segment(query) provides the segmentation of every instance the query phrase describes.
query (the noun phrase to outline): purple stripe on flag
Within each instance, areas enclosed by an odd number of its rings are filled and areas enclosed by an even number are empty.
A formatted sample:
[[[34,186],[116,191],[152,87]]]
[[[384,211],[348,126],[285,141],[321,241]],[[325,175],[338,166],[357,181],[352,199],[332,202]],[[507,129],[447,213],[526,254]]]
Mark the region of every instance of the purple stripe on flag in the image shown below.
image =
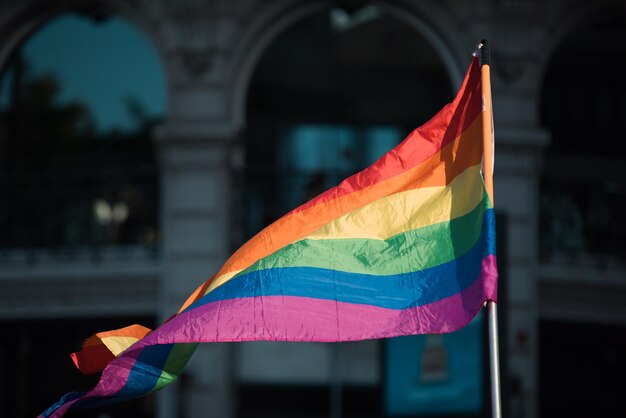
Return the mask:
[[[139,350],[133,350],[114,360],[109,363],[103,372],[102,376],[107,376],[106,379],[101,378],[97,385],[90,391],[79,397],[64,403],[64,398],[57,402],[58,408],[51,411],[52,407],[48,409],[49,415],[40,415],[44,418],[53,418],[62,416],[77,403],[76,407],[83,406],[89,406],[90,401],[94,401],[100,398],[107,398],[113,396],[123,389],[134,366],[137,358],[141,351]]]
[[[383,308],[369,305],[339,302],[334,300],[287,296],[262,296],[218,301],[204,305],[179,315],[139,342],[133,348],[145,345],[194,342],[232,342],[258,340],[291,341],[314,341],[321,342],[350,341],[428,333],[442,333],[454,331],[468,324],[487,300],[496,300],[497,282],[496,257],[491,255],[483,258],[481,274],[471,286],[458,294],[429,304],[402,310]]]
[[[488,255],[482,261],[481,274],[470,287],[452,296],[429,304],[402,310],[377,307],[370,305],[339,302],[334,300],[289,296],[264,296],[216,301],[178,315],[139,341],[119,357],[110,362],[97,386],[83,396],[70,400],[60,400],[57,409],[47,416],[52,418],[61,416],[77,402],[82,406],[97,403],[99,398],[114,396],[123,389],[138,356],[144,347],[159,344],[198,342],[230,342],[258,340],[327,342],[360,340],[430,333],[447,333],[462,328],[470,322],[482,307],[485,300],[497,300],[497,275],[496,256]]]

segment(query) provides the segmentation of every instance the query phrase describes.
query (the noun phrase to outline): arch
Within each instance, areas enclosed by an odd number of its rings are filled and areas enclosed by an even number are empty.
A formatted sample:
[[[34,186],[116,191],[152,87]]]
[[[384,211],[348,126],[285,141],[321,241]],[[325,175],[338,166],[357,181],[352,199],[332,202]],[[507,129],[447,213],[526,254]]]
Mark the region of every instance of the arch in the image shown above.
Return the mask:
[[[584,2],[562,19],[560,24],[556,27],[551,36],[545,38],[542,44],[543,48],[539,50],[539,57],[537,61],[537,82],[535,86],[535,93],[540,93],[542,89],[551,60],[555,52],[566,38],[580,28],[602,20],[606,15],[615,13],[622,14],[626,20],[626,3],[606,0],[604,1]],[[536,107],[540,111],[539,106]]]
[[[0,72],[3,70],[11,55],[18,47],[44,23],[64,13],[78,10],[92,13],[96,16],[113,14],[122,17],[130,22],[144,34],[156,52],[160,63],[164,71],[166,83],[166,97],[170,97],[171,76],[172,72],[170,60],[167,60],[163,41],[159,33],[155,31],[143,12],[132,7],[129,3],[119,0],[106,1],[100,0],[95,0],[73,3],[60,0],[46,2],[44,8],[40,2],[31,1],[20,3],[11,10],[5,12],[5,18],[0,23],[0,33],[5,41],[0,46]],[[166,98],[166,105],[165,114],[169,112]]]
[[[551,144],[546,150],[546,156],[541,175],[541,219],[542,225],[541,256],[548,260],[567,254],[587,254],[589,262],[600,263],[605,259],[618,258],[624,251],[623,245],[626,229],[615,227],[626,203],[622,190],[626,187],[626,179],[621,168],[624,164],[624,142],[620,140],[624,93],[623,76],[618,66],[610,66],[609,61],[620,61],[626,53],[622,40],[626,31],[626,9],[623,5],[603,3],[593,7],[576,8],[558,29],[551,43],[547,48],[550,54],[544,56],[539,90],[540,104],[537,109],[542,125],[551,134]],[[564,173],[577,173],[575,178]]]
[[[537,120],[541,121],[544,108],[544,99],[545,89],[550,70],[556,56],[561,49],[571,47],[568,43],[577,36],[598,24],[613,24],[621,20],[626,26],[626,2],[604,1],[585,3],[573,9],[563,17],[561,24],[555,30],[552,35],[544,39],[544,48],[539,51],[539,58],[537,62],[533,91],[536,103],[536,112]],[[581,60],[594,60],[599,55],[605,54],[607,49],[604,45],[599,45],[596,51],[581,46],[580,53]],[[550,137],[550,143],[554,142],[554,138]],[[593,64],[603,65],[602,61]]]
[[[242,40],[234,52],[232,61],[233,75],[227,83],[228,106],[234,131],[238,132],[244,127],[246,118],[246,98],[249,84],[257,64],[264,53],[274,40],[285,30],[300,19],[329,7],[328,1],[295,0],[286,4],[277,2],[265,9],[243,35]],[[457,59],[465,54],[452,45],[462,44],[455,37],[452,30],[446,30],[453,26],[442,13],[438,13],[440,7],[431,2],[407,5],[400,1],[375,1],[374,3],[393,16],[402,20],[433,45],[443,62],[455,92],[463,78],[464,65]]]
[[[459,30],[453,31],[453,24],[438,5],[430,1],[413,2],[401,1],[379,1],[375,3],[385,9],[393,16],[405,22],[432,45],[444,65],[451,83],[451,91],[457,91],[463,79],[467,65],[467,59],[473,45],[467,45],[460,47],[468,36],[461,36]]]
[[[6,146],[9,163],[0,164],[10,174],[20,172],[24,179],[9,175],[6,184],[2,183],[2,193],[20,197],[15,204],[1,206],[8,214],[9,224],[17,219],[15,233],[2,243],[3,247],[19,249],[38,246],[44,248],[98,245],[139,244],[157,248],[158,214],[158,164],[151,133],[153,127],[163,115],[167,87],[162,61],[148,37],[127,19],[128,13],[117,13],[115,7],[98,8],[99,3],[93,2],[80,9],[56,3],[45,10],[38,10],[35,16],[28,15],[28,6],[15,11],[1,28],[5,33],[12,27],[12,50],[3,49],[6,69],[1,81],[9,80],[8,99],[3,105],[3,128],[9,126],[0,141],[2,148]],[[110,34],[108,23],[115,25],[147,55],[146,63],[153,71],[155,78],[145,77],[145,72],[139,73],[139,80],[150,80],[146,86],[132,81],[130,70],[136,67],[125,66],[133,59],[113,58],[120,48],[110,49],[111,54],[103,58],[122,73],[104,83],[93,84],[98,73],[97,60],[90,60],[85,56],[100,51],[83,42],[78,56],[72,48],[66,50],[78,60],[61,58],[53,48],[32,46],[47,39],[57,39],[46,35],[68,22],[78,22],[91,33]],[[20,217],[21,206],[43,206],[49,205],[63,215],[60,220],[45,227],[36,223],[25,233],[19,232],[22,224],[32,224],[26,217],[39,218],[36,210]],[[26,71],[20,77],[23,60],[36,62],[35,56],[49,57],[41,73]],[[20,108],[24,91],[36,91],[43,82],[50,94],[34,94],[29,106]],[[77,196],[76,188],[91,189],[80,199],[61,199],[45,191],[54,190],[59,195]],[[71,67],[79,68],[84,79],[64,70],[63,66],[55,67],[55,63],[71,63]],[[82,37],[71,30],[77,26],[63,26],[62,33],[71,35],[71,42]],[[53,101],[64,91],[71,92],[67,104]],[[119,106],[125,95],[128,99],[127,110],[120,116],[114,111],[125,107]],[[20,187],[18,181],[24,181],[29,188],[28,193],[16,192]],[[140,166],[129,179],[125,179],[130,167]],[[157,92],[158,96],[144,97],[144,92]],[[115,141],[96,141],[95,138],[114,138]],[[113,92],[112,101],[106,99],[108,90]],[[94,24],[110,16],[105,25]],[[100,226],[90,227],[89,218]],[[31,45],[34,56],[26,56]],[[93,66],[79,67],[84,63],[92,62]],[[71,79],[79,80],[71,89]],[[29,154],[24,149],[40,150]],[[116,85],[122,87],[117,91],[111,87]],[[38,204],[28,205],[30,199]],[[60,121],[56,125],[48,120]],[[117,217],[112,213],[117,207]],[[111,37],[105,43],[111,45]]]

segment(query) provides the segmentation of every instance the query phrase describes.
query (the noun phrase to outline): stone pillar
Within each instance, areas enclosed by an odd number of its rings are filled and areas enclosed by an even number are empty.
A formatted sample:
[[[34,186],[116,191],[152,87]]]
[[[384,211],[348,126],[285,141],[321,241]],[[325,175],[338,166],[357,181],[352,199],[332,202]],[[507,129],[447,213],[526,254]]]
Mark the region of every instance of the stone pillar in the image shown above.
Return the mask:
[[[494,182],[495,188],[495,211],[505,215],[506,224],[497,226],[506,229],[507,242],[503,244],[507,252],[502,258],[507,263],[500,266],[503,292],[499,293],[500,304],[506,309],[504,313],[506,335],[501,336],[501,347],[508,348],[502,359],[508,363],[502,367],[508,371],[508,376],[503,376],[504,384],[508,390],[504,415],[513,418],[530,418],[538,416],[538,366],[539,362],[538,327],[538,241],[540,164],[544,145],[547,141],[547,135],[539,129],[525,128],[507,128],[496,125],[496,153]]]
[[[216,272],[227,257],[230,249],[229,218],[231,195],[230,160],[231,138],[217,131],[214,126],[194,123],[175,125],[170,123],[157,130],[157,138],[161,167],[161,183],[162,267],[159,310],[161,321],[176,313],[188,296],[201,284]],[[162,390],[158,398],[158,417],[163,418],[222,417],[227,418],[232,416],[232,379],[230,346],[226,344],[200,344],[178,381]]]

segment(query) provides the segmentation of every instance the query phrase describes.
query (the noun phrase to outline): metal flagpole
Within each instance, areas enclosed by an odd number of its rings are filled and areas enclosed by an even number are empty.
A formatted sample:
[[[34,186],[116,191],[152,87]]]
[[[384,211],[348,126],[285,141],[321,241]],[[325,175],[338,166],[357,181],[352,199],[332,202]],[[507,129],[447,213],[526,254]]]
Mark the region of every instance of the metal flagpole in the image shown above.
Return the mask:
[[[479,45],[481,70],[481,81],[483,101],[483,110],[482,114],[483,128],[483,175],[485,182],[485,187],[493,205],[494,204],[493,185],[494,155],[494,142],[495,138],[494,133],[491,95],[490,72],[490,53],[488,41],[484,38]],[[490,300],[486,304],[488,315],[488,329],[490,368],[491,386],[491,396],[492,418],[502,418],[501,405],[500,378],[498,333],[497,316],[497,306],[495,302]]]
[[[490,364],[491,388],[491,396],[492,414],[493,418],[502,418],[501,407],[500,378],[498,343],[497,314],[497,304],[493,301],[487,301],[488,319],[488,324]]]

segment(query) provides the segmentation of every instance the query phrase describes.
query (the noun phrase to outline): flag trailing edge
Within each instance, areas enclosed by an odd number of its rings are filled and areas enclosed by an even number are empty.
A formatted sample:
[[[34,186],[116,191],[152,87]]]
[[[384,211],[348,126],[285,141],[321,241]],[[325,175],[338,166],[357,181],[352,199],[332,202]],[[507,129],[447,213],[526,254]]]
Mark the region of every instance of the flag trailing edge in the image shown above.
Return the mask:
[[[119,330],[101,333],[85,341],[80,352],[73,355],[74,362],[85,373],[103,370],[98,384],[89,392],[70,392],[39,416],[44,417],[62,417],[70,408],[89,408],[138,397],[162,388],[178,377],[198,343],[264,340],[337,342],[455,331],[470,322],[486,301],[497,299],[497,271],[495,251],[495,215],[480,169],[483,156],[483,111],[480,68],[477,59],[473,58],[457,96],[428,122],[415,130],[403,141],[369,167],[285,215],[259,233],[235,252],[215,275],[201,285],[182,306],[179,312],[153,331],[136,325]]]

